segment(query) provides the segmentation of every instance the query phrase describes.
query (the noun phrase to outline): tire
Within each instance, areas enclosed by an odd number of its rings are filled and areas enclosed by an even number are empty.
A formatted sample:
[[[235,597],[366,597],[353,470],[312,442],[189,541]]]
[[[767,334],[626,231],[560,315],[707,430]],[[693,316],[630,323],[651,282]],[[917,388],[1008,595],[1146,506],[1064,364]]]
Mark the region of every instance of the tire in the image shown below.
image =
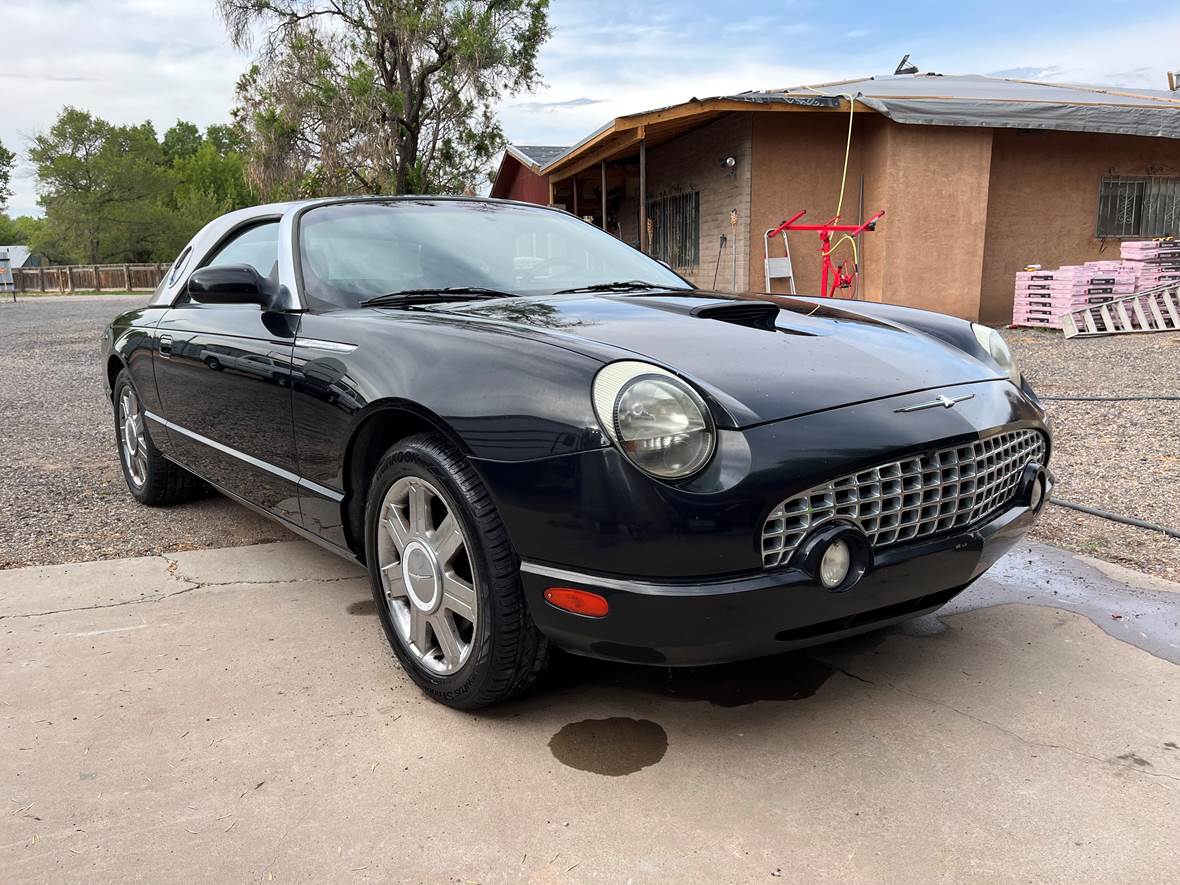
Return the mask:
[[[200,479],[164,458],[152,441],[142,407],[127,370],[123,368],[118,375],[114,384],[112,401],[115,426],[115,435],[120,465],[129,490],[140,503],[150,506],[168,506],[184,502],[194,496],[201,486]],[[125,411],[134,416],[129,423]]]
[[[373,594],[388,641],[406,673],[430,698],[457,709],[472,710],[517,696],[530,687],[547,665],[548,645],[528,614],[519,573],[519,561],[487,490],[465,457],[443,436],[422,433],[399,442],[384,455],[371,479],[366,500],[365,551]]]

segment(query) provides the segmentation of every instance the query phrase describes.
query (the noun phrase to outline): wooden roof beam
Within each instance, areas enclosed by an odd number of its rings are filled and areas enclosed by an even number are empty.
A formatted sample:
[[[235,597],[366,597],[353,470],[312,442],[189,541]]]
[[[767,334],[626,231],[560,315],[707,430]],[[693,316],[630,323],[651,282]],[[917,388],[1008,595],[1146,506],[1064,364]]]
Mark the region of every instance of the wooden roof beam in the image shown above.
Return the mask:
[[[635,147],[645,135],[645,127],[694,117],[734,112],[764,113],[769,112],[813,113],[848,112],[848,100],[840,99],[837,107],[819,107],[812,105],[749,101],[727,98],[713,98],[687,102],[664,109],[620,117],[568,154],[558,158],[540,170],[541,175],[554,175],[564,178],[578,173],[604,160],[609,160],[622,151]],[[857,111],[872,112],[870,108],[860,105]],[[612,138],[621,134],[625,137],[620,141]]]
[[[622,133],[623,139],[615,141],[602,143],[595,149],[575,155],[577,159],[565,168],[557,169],[546,167],[541,174],[549,174],[557,178],[562,179],[575,175],[606,160],[612,159],[621,152],[625,152],[637,147],[639,141],[643,138],[644,126],[637,126]],[[557,164],[561,163],[560,159]]]

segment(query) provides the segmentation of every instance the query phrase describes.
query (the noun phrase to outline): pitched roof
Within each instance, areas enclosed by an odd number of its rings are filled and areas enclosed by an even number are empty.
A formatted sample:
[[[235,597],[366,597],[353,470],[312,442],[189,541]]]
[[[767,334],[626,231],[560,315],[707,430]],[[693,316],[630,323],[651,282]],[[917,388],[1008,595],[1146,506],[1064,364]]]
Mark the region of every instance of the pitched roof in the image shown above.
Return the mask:
[[[536,172],[541,168],[564,154],[569,150],[569,146],[531,146],[508,144],[506,150],[518,160]]]
[[[1180,139],[1180,94],[1157,90],[1044,82],[977,75],[918,74],[859,77],[842,81],[745,92],[735,95],[693,98],[679,104],[619,117],[579,141],[576,145],[542,165],[541,174],[580,168],[589,159],[608,159],[635,148],[639,127],[645,127],[649,143],[677,135],[725,113],[736,111],[829,112],[848,108],[848,101],[855,100],[858,110],[869,109],[901,124],[1068,130],[1163,137]]]
[[[25,245],[0,245],[0,258],[7,257],[10,261],[10,267],[17,268],[23,267],[30,257],[30,251]]]
[[[849,97],[899,123],[914,124],[1065,130],[1180,138],[1180,94],[1156,90],[1045,82],[974,75],[921,74],[877,76],[845,81],[775,90],[777,94]]]

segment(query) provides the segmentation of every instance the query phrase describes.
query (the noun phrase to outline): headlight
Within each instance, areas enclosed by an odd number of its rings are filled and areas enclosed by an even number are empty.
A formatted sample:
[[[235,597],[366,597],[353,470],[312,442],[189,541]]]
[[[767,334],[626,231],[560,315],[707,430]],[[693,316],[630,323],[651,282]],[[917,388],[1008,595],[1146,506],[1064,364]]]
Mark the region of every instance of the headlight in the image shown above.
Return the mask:
[[[605,366],[595,378],[593,396],[596,413],[606,433],[634,464],[649,474],[664,479],[678,479],[687,477],[701,469],[713,455],[716,435],[709,410],[695,390],[671,373],[659,367],[636,361],[622,361]]]
[[[1021,375],[1009,348],[1001,334],[995,330],[983,325],[972,323],[972,329],[980,345],[989,353],[992,358],[1008,375],[1013,384],[1019,387],[1021,383]]]

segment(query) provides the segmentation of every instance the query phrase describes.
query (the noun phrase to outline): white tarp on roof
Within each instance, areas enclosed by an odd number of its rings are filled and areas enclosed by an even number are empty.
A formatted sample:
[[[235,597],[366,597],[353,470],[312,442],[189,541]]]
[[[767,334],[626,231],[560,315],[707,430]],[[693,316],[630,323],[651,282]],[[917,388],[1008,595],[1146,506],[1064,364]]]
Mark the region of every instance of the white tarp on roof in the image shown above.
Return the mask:
[[[849,95],[895,122],[907,124],[1066,130],[1175,138],[1180,139],[1180,94],[1153,90],[1046,83],[970,75],[917,74],[885,76],[780,90],[781,95]]]

